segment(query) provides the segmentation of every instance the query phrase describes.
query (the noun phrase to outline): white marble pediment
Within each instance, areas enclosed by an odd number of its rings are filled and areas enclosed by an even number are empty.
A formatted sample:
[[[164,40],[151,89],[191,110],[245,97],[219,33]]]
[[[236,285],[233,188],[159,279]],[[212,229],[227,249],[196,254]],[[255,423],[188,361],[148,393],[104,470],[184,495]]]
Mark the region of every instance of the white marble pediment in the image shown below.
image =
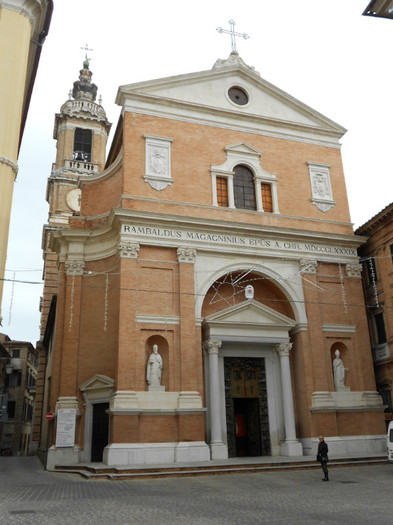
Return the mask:
[[[241,61],[228,62],[224,67],[215,67],[209,70],[120,86],[116,102],[131,111],[143,110],[149,112],[155,110],[157,114],[181,115],[225,124],[235,113],[237,117],[247,119],[250,127],[282,128],[289,124],[318,130],[321,135],[326,134],[326,140],[336,141],[346,132],[344,128],[263,79],[253,68],[247,66]],[[231,101],[228,95],[228,89],[234,86],[239,87],[247,93],[249,99],[247,105],[238,105]],[[225,112],[221,120],[218,116],[218,112]],[[293,130],[287,129],[287,134],[293,134]],[[237,120],[237,125],[242,125],[241,121]],[[253,123],[250,117],[258,120]]]
[[[112,379],[104,375],[96,374],[79,386],[81,391],[87,391],[103,389],[112,388],[114,387],[115,381]]]
[[[277,338],[279,339],[288,338],[288,332],[297,324],[294,320],[254,300],[247,300],[242,303],[228,308],[205,318],[204,323],[205,333],[215,337],[220,337],[224,339],[252,337],[263,338]]]

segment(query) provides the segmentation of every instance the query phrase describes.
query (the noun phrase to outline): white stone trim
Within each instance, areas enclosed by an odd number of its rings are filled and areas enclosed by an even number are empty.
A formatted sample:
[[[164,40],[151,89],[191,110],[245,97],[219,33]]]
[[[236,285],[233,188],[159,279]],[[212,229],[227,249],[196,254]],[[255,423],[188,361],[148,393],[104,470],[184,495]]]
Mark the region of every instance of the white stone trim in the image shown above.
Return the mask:
[[[142,315],[137,315],[136,318],[136,322],[138,323],[155,324],[162,324],[179,325],[180,323],[180,317],[178,316],[164,316]]]
[[[322,324],[322,330],[323,332],[342,333],[356,333],[356,326],[354,325],[348,325],[328,324]]]

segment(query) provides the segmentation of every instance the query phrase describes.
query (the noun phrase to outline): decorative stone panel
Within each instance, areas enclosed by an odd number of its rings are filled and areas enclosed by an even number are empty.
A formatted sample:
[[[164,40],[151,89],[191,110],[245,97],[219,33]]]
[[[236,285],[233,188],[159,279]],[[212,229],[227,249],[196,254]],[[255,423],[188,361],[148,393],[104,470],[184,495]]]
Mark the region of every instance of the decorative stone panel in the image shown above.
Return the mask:
[[[148,135],[144,135],[145,141],[145,172],[144,179],[153,189],[160,191],[173,183],[173,179],[171,177],[171,143],[173,139]]]
[[[321,211],[325,213],[335,206],[335,202],[332,196],[332,192],[330,180],[330,173],[329,171],[330,165],[324,163],[312,162],[307,162],[309,169],[312,197],[311,202]]]

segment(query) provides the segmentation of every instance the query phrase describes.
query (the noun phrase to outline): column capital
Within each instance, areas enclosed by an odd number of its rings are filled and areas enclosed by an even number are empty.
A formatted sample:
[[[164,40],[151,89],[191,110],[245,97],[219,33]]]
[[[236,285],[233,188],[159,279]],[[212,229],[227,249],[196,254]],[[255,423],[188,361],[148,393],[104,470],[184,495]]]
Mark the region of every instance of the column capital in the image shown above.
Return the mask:
[[[361,278],[362,269],[362,265],[358,263],[352,264],[348,263],[347,265],[346,263],[346,273],[347,277],[350,277]]]
[[[137,243],[129,241],[122,240],[118,243],[117,250],[118,257],[123,258],[135,259],[138,258],[138,253],[140,249],[140,245]]]
[[[281,343],[274,345],[274,347],[275,351],[279,354],[280,358],[285,356],[288,357],[290,353],[293,343]]]
[[[69,260],[65,262],[65,271],[66,275],[75,276],[82,276],[84,271],[85,266],[85,262],[81,259],[79,260]]]
[[[188,247],[178,247],[177,252],[177,258],[179,263],[187,263],[194,264],[196,259],[197,252],[196,249]]]
[[[300,259],[299,264],[300,262],[301,273],[312,274],[316,274],[317,272],[317,267],[318,265],[317,260],[313,259]]]
[[[203,346],[205,350],[208,354],[218,354],[221,347],[222,346],[222,342],[221,341],[207,340],[205,342],[204,340]]]

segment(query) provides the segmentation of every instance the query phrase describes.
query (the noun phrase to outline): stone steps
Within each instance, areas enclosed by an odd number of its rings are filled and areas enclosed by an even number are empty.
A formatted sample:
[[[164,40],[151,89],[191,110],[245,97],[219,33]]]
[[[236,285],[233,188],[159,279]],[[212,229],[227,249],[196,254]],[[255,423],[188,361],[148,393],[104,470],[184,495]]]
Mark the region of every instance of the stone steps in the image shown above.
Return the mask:
[[[272,461],[249,463],[238,463],[186,465],[147,466],[123,467],[121,466],[117,467],[101,465],[80,465],[56,466],[54,472],[72,473],[77,474],[87,479],[105,479],[118,480],[152,478],[178,477],[191,476],[232,474],[292,470],[321,469],[320,465],[317,461],[303,460],[294,461],[293,460],[276,462]],[[329,461],[329,468],[363,466],[377,464],[383,464],[387,462],[386,457],[373,457],[342,458]]]

